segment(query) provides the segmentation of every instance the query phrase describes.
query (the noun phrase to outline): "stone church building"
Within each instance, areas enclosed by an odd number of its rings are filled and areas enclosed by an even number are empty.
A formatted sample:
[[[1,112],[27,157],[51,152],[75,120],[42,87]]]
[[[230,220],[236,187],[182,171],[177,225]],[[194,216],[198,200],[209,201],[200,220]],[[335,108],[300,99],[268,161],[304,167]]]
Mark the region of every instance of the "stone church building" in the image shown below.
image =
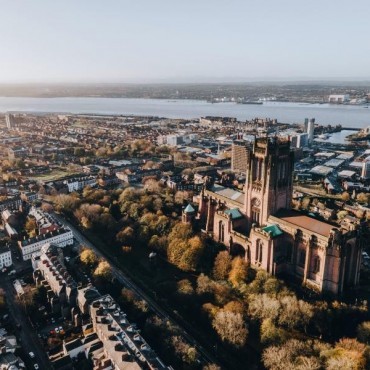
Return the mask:
[[[246,167],[246,184],[243,192],[221,186],[208,181],[200,196],[198,215],[192,207],[187,207],[183,214],[183,222],[191,222],[196,219],[213,239],[222,243],[228,248],[231,254],[242,254],[254,267],[263,269],[274,275],[287,274],[301,280],[304,285],[319,292],[328,292],[336,295],[341,293],[348,287],[358,285],[361,260],[361,238],[359,229],[346,230],[303,214],[297,211],[291,210],[292,192],[292,176],[294,165],[294,156],[290,148],[290,142],[282,139],[265,137],[255,139],[253,146],[248,151]]]

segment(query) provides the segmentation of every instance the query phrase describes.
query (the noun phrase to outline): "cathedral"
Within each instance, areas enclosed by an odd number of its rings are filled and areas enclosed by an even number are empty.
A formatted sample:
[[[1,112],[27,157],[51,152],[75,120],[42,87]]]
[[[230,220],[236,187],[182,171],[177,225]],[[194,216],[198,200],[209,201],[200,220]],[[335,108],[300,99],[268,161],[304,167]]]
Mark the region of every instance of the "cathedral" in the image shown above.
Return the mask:
[[[291,209],[292,193],[292,175],[294,167],[294,155],[290,148],[290,141],[281,139],[264,137],[255,139],[254,143],[247,151],[245,168],[246,174],[246,183],[243,192],[228,188],[209,181],[200,194],[198,214],[190,204],[183,212],[183,222],[200,222],[202,229],[216,241],[223,243],[233,255],[243,255],[252,266],[263,269],[274,275],[289,275],[301,281],[303,285],[318,292],[340,295],[348,287],[357,285],[359,281],[362,248],[359,229],[345,230],[329,223],[324,222]]]

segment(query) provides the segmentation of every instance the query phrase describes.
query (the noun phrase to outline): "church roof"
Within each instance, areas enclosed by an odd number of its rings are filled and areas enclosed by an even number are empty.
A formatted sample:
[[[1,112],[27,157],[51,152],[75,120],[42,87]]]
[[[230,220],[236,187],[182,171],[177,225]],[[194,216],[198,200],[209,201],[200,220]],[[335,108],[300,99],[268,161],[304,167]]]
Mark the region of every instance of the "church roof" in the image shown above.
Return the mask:
[[[262,230],[270,234],[271,237],[274,238],[279,236],[283,234],[283,233],[278,226],[278,225],[273,224],[275,225],[272,225],[262,228]]]
[[[232,220],[236,219],[243,218],[243,216],[240,212],[238,208],[233,208],[235,209],[229,209],[224,211],[225,214],[230,215]]]
[[[283,210],[277,213],[276,217],[286,222],[294,225],[298,227],[298,228],[302,228],[323,236],[328,237],[330,236],[330,231],[336,227],[330,224],[302,214],[300,212],[292,210]]]
[[[245,203],[244,202],[244,193],[241,192],[233,189],[224,187],[218,184],[214,184],[210,190],[215,193],[220,195],[226,198],[228,198],[241,204]]]
[[[190,203],[189,203],[185,209],[184,208],[184,213],[194,213],[195,211],[195,210]]]

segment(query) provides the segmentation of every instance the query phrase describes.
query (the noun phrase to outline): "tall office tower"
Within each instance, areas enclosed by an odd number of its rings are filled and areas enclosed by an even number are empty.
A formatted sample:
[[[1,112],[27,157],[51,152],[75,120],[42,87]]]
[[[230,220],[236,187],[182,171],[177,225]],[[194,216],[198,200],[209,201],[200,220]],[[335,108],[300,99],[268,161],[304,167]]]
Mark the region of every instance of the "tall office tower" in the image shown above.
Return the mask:
[[[13,124],[13,115],[8,113],[7,112],[5,119],[6,117],[6,125],[8,129],[11,129]]]
[[[363,162],[362,169],[361,178],[364,179],[370,179],[370,160],[366,160]]]
[[[309,119],[307,118],[305,118],[304,123],[304,131],[306,134],[308,129],[308,125]]]
[[[312,144],[314,136],[314,133],[315,119],[313,118],[308,121],[307,129],[308,139],[309,144]]]

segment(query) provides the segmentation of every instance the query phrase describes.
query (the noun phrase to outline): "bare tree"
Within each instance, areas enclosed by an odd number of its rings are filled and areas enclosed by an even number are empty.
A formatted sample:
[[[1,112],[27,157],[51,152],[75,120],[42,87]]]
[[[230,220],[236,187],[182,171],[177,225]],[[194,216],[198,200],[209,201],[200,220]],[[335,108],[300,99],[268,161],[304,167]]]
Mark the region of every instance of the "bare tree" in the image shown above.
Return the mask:
[[[228,342],[236,347],[241,347],[245,345],[247,338],[248,330],[241,314],[220,310],[215,316],[213,320],[212,325],[222,340]]]

